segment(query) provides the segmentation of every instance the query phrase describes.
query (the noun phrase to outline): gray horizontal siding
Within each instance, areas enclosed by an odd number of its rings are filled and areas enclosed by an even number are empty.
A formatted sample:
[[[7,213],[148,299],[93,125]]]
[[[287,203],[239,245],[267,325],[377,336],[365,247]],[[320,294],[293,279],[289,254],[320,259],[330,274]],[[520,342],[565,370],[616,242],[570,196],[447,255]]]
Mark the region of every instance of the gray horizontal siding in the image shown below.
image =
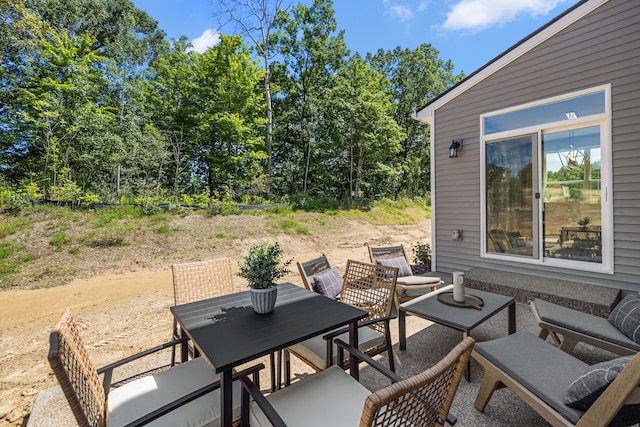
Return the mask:
[[[436,270],[445,272],[493,266],[504,270],[610,286],[640,289],[640,154],[640,30],[640,1],[612,0],[550,38],[436,110],[434,114],[434,203]],[[612,142],[614,229],[614,275],[589,273],[579,271],[480,258],[480,183],[479,118],[481,114],[603,84],[612,84]],[[448,159],[448,147],[453,139],[464,138],[463,148],[458,158]],[[462,229],[464,238],[461,242],[451,240],[451,229]]]

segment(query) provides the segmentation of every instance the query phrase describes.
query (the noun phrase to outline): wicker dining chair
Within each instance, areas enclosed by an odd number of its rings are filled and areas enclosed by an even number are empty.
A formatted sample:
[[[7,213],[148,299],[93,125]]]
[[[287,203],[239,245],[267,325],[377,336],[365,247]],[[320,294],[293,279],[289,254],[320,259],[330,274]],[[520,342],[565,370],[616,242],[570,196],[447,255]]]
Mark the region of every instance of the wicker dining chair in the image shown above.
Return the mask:
[[[343,278],[343,286],[339,298],[340,302],[359,308],[368,312],[368,316],[359,323],[358,334],[359,349],[371,356],[387,352],[390,370],[395,371],[390,329],[390,320],[395,317],[395,290],[398,268],[390,267],[352,260],[348,260]],[[327,342],[338,338],[348,342],[348,328],[342,328],[321,336],[317,336],[289,347],[285,351],[285,381],[288,386],[290,382],[290,354],[294,355],[306,363],[318,372],[338,362],[335,344],[329,346]]]
[[[145,376],[134,376],[131,381],[122,381],[123,385],[112,389],[112,377],[114,369],[177,344],[174,340],[98,369],[93,364],[68,308],[54,327],[50,335],[49,362],[67,400],[79,427],[133,426],[146,424],[158,426],[169,425],[187,425],[199,426],[220,424],[220,386],[218,376],[204,360],[200,358]],[[233,391],[237,405],[233,407],[234,419],[240,418],[240,383],[234,380]],[[260,364],[235,374],[234,378],[243,373],[251,373],[256,382],[258,371],[264,366]]]
[[[265,397],[246,375],[240,377],[243,387],[242,398],[247,405],[249,396],[255,400],[250,406],[249,422],[252,427],[271,426],[307,427],[338,426],[381,427],[385,426],[406,427],[420,426],[429,427],[442,427],[446,422],[453,425],[457,419],[449,412],[474,345],[474,338],[468,337],[453,348],[443,359],[431,368],[404,380],[379,363],[340,340],[336,341],[355,357],[367,363],[376,370],[391,379],[392,384],[372,393],[341,368],[334,366]]]
[[[175,305],[179,305],[210,298],[218,296],[228,295],[236,292],[234,285],[232,267],[230,258],[223,258],[177,264],[172,265],[172,270]],[[174,317],[173,328],[173,339],[177,339],[181,337],[179,327]],[[175,365],[175,347],[172,351],[172,355],[171,364]],[[195,350],[190,344],[189,349],[190,354],[193,358]]]

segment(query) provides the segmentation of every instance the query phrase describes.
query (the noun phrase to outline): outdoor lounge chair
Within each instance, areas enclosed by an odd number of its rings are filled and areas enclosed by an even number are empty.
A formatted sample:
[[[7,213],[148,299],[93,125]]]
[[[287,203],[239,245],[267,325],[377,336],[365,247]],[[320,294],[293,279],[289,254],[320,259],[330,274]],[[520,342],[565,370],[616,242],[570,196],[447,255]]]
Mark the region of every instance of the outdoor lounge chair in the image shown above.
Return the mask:
[[[397,290],[405,295],[408,289],[429,289],[432,291],[436,290],[437,286],[445,283],[438,277],[422,275],[414,275],[411,268],[407,257],[403,245],[380,247],[368,247],[371,262],[383,265],[399,267],[399,272],[397,282]],[[416,296],[404,296],[398,299],[398,303],[414,298]]]
[[[529,304],[534,317],[540,328],[538,336],[545,340],[549,335],[560,349],[566,352],[571,353],[578,342],[583,342],[612,352],[621,355],[628,355],[637,353],[640,349],[640,345],[629,338],[605,318],[593,315],[561,306],[540,299],[536,299]]]
[[[326,256],[324,254],[319,257],[303,262],[297,262],[297,266],[303,283],[306,289],[311,291],[318,292],[315,282],[314,276],[328,271],[332,268],[329,263]]]
[[[359,324],[358,331],[359,349],[371,356],[387,352],[390,370],[395,371],[390,328],[390,320],[395,317],[394,303],[397,272],[397,267],[387,267],[348,259],[343,280],[343,287],[339,298],[341,303],[348,304],[366,311],[370,314]],[[337,338],[348,341],[348,328],[341,328],[322,336],[317,336],[287,348],[285,352],[285,379],[286,385],[290,385],[290,354],[295,355],[318,372],[338,363],[338,359],[335,344],[328,345]]]
[[[270,426],[308,427],[323,426],[424,426],[443,426],[445,422],[455,423],[455,417],[450,415],[449,411],[474,344],[473,338],[468,337],[460,343],[443,359],[430,369],[404,380],[369,357],[340,340],[336,340],[341,350],[346,349],[355,357],[366,362],[372,367],[389,378],[394,383],[376,392],[372,393],[346,372],[336,365],[295,384],[264,397],[247,376],[241,376],[243,387],[243,411],[250,395],[254,400],[250,407],[250,423],[251,427]]]
[[[219,425],[220,411],[219,405],[220,401],[218,376],[202,357],[126,383],[111,390],[111,382],[113,369],[176,344],[175,341],[153,348],[96,370],[92,363],[69,310],[65,311],[50,334],[50,347],[48,359],[79,426],[83,427],[128,426],[140,425],[150,422],[150,426],[185,425],[194,426]],[[254,380],[258,381],[257,373],[264,365],[258,365],[241,372],[253,374]],[[237,403],[240,398],[240,383],[234,380],[233,388]],[[240,405],[233,408],[236,419],[240,416]],[[100,380],[101,373],[105,377]]]
[[[484,375],[475,402],[475,408],[483,413],[495,389],[505,386],[509,388],[534,410],[553,426],[568,426],[603,427],[611,425],[629,425],[639,422],[637,417],[640,400],[640,356],[636,355],[607,387],[606,383],[592,381],[595,377],[612,379],[610,367],[605,368],[605,364],[620,364],[619,359],[591,366],[537,337],[529,331],[521,331],[492,341],[476,343],[472,355],[484,368]],[[570,390],[575,396],[576,390],[589,391],[583,399],[594,402],[583,409],[576,409],[565,404],[565,399],[570,395]],[[590,392],[603,390],[602,394],[598,396]]]

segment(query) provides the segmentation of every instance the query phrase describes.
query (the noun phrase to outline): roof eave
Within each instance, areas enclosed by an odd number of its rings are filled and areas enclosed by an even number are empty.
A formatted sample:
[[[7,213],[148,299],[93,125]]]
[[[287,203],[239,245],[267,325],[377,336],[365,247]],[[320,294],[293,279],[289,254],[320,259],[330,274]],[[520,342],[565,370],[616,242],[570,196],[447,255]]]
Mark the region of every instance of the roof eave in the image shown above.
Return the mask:
[[[504,67],[530,50],[595,9],[608,2],[610,0],[582,0],[540,28],[521,40],[455,85],[416,111],[412,116],[416,120],[429,123],[434,111]]]

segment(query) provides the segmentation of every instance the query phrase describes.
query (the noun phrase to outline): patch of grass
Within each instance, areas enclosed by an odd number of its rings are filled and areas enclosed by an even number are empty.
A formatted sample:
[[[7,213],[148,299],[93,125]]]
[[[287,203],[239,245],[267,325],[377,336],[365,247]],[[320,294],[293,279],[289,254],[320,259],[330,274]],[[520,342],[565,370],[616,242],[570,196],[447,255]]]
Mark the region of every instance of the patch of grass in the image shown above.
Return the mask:
[[[119,234],[113,232],[107,231],[102,233],[92,232],[88,233],[81,239],[83,243],[87,246],[100,248],[117,247],[128,246],[129,244],[124,237],[126,232]]]
[[[223,239],[225,238],[225,234],[223,233],[217,233],[215,236],[216,239]]]
[[[275,228],[279,228],[287,234],[297,234],[308,235],[309,233],[308,228],[292,219],[286,218],[285,219],[281,219],[277,221]]]
[[[170,228],[171,227],[167,224],[163,224],[158,227],[154,229],[154,232],[158,234],[168,235],[166,236],[168,236],[172,234],[174,230]]]
[[[62,232],[55,233],[52,237],[49,243],[52,246],[59,248],[63,246],[71,241],[71,239],[65,232],[61,231]]]
[[[29,228],[33,225],[34,221],[28,217],[24,216],[17,216],[13,217],[9,216],[2,216],[0,219],[0,239],[3,239],[8,236],[16,233],[22,230]]]
[[[125,205],[125,206],[96,210],[95,214],[94,227],[97,228],[102,228],[111,224],[116,223],[120,220],[140,218],[144,216],[140,208],[138,207]]]
[[[80,248],[76,246],[69,248],[69,253],[73,254],[77,254],[80,253]]]

